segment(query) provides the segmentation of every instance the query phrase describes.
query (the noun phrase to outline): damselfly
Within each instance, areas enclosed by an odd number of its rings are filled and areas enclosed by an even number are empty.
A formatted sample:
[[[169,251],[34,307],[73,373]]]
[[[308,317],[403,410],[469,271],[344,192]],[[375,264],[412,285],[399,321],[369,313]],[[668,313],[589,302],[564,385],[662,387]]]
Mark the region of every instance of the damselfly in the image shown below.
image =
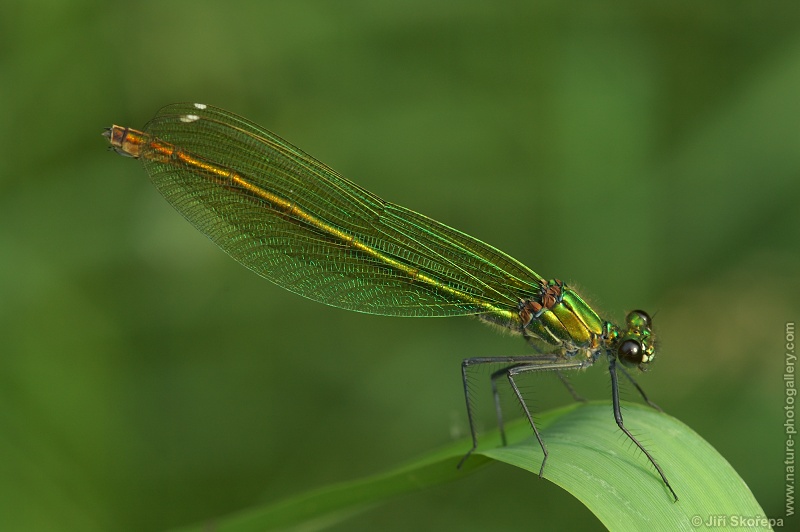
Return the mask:
[[[499,363],[503,368],[492,374],[493,394],[500,413],[495,380],[506,377],[542,449],[541,477],[549,453],[516,381],[522,373],[548,371],[560,372],[588,368],[605,354],[611,378],[613,410],[617,425],[646,456],[677,501],[677,497],[660,465],[624,425],[620,408],[617,369],[631,381],[647,403],[656,408],[624,367],[646,369],[656,354],[649,314],[639,310],[630,311],[622,328],[602,318],[572,289],[560,280],[547,280],[503,252],[468,235],[401,206],[380,199],[276,135],[247,120],[219,108],[197,103],[166,105],[141,131],[114,125],[103,133],[118,153],[140,159],[155,186],[184,217],[237,261],[265,278],[293,292],[328,305],[366,313],[397,316],[472,316],[519,334],[537,351],[535,355],[468,358],[462,362],[462,378],[473,445],[461,463],[477,448],[478,442],[467,379],[469,366]]]

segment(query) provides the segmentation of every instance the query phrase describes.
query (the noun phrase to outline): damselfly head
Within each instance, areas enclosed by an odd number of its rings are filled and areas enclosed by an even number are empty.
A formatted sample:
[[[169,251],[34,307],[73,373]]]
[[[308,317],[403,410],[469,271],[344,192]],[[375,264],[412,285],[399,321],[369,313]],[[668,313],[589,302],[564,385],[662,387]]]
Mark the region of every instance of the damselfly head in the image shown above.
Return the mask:
[[[636,366],[644,372],[648,367],[649,363],[653,361],[655,354],[655,344],[651,328],[652,324],[651,317],[645,312],[641,310],[634,310],[627,315],[626,320],[627,330],[621,337],[616,349],[618,358],[623,365],[630,367]]]

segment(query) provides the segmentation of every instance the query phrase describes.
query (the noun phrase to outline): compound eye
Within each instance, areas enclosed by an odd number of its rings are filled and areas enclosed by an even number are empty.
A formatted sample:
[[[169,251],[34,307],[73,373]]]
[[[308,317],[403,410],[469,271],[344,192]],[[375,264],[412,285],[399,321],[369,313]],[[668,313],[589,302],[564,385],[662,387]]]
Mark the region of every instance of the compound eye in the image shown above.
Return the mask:
[[[640,364],[642,361],[642,345],[636,340],[629,339],[621,343],[618,349],[618,355],[622,362],[630,364]]]
[[[652,329],[652,320],[648,313],[644,311],[640,310],[635,310],[630,312],[627,316],[626,320],[629,327],[634,328],[639,330],[648,329]]]

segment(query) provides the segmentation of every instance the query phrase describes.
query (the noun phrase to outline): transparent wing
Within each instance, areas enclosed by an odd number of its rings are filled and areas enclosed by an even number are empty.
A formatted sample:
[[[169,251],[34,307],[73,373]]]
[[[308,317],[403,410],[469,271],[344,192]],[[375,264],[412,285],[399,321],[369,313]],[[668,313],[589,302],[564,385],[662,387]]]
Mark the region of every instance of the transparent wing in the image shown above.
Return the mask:
[[[516,310],[519,299],[532,297],[538,290],[541,278],[527,267],[490,245],[408,209],[385,201],[351,182],[281,138],[244,119],[219,108],[187,103],[165,106],[143,130],[151,139],[141,148],[141,159],[155,186],[178,211],[231,256],[256,273],[289,290],[325,304],[367,313],[400,316],[451,316]],[[173,145],[174,152],[165,157],[163,143]]]

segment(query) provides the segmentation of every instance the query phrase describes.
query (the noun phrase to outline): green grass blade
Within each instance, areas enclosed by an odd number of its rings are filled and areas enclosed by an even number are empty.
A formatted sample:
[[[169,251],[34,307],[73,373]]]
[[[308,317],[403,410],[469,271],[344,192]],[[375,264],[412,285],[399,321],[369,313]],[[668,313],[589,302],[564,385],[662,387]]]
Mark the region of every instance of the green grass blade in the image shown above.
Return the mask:
[[[662,466],[680,501],[675,502],[655,470],[639,450],[617,429],[610,404],[593,403],[584,407],[572,408],[542,432],[550,454],[543,476],[565,489],[582,502],[611,530],[641,530],[645,529],[696,530],[698,517],[704,523],[715,516],[727,517],[727,527],[735,516],[748,517],[763,517],[764,513],[745,483],[721,455],[696,433],[675,418],[640,405],[623,404],[623,414],[626,426],[634,433]],[[541,449],[529,438],[514,445],[481,451],[486,456],[538,473],[542,457]]]
[[[550,452],[544,477],[568,491],[587,506],[610,530],[637,530],[648,529],[693,530],[699,527],[696,520],[727,519],[727,527],[740,517],[755,518],[765,515],[744,482],[721,455],[696,433],[676,419],[643,406],[626,404],[623,413],[626,425],[659,461],[681,500],[675,503],[652,466],[616,427],[610,404],[591,403],[554,410],[538,416],[537,423]],[[455,466],[469,445],[467,441],[460,441],[386,473],[319,489],[275,503],[252,508],[216,521],[186,528],[182,532],[208,531],[233,532],[276,530],[319,530],[395,496],[457,479],[495,459],[538,474],[542,453],[525,423],[518,421],[508,426],[509,441],[516,442],[506,447],[483,447],[458,471]],[[498,437],[489,433],[481,441],[494,445]],[[764,522],[749,522],[763,530]],[[535,512],[535,502],[526,501]],[[530,482],[539,481],[534,474]]]

